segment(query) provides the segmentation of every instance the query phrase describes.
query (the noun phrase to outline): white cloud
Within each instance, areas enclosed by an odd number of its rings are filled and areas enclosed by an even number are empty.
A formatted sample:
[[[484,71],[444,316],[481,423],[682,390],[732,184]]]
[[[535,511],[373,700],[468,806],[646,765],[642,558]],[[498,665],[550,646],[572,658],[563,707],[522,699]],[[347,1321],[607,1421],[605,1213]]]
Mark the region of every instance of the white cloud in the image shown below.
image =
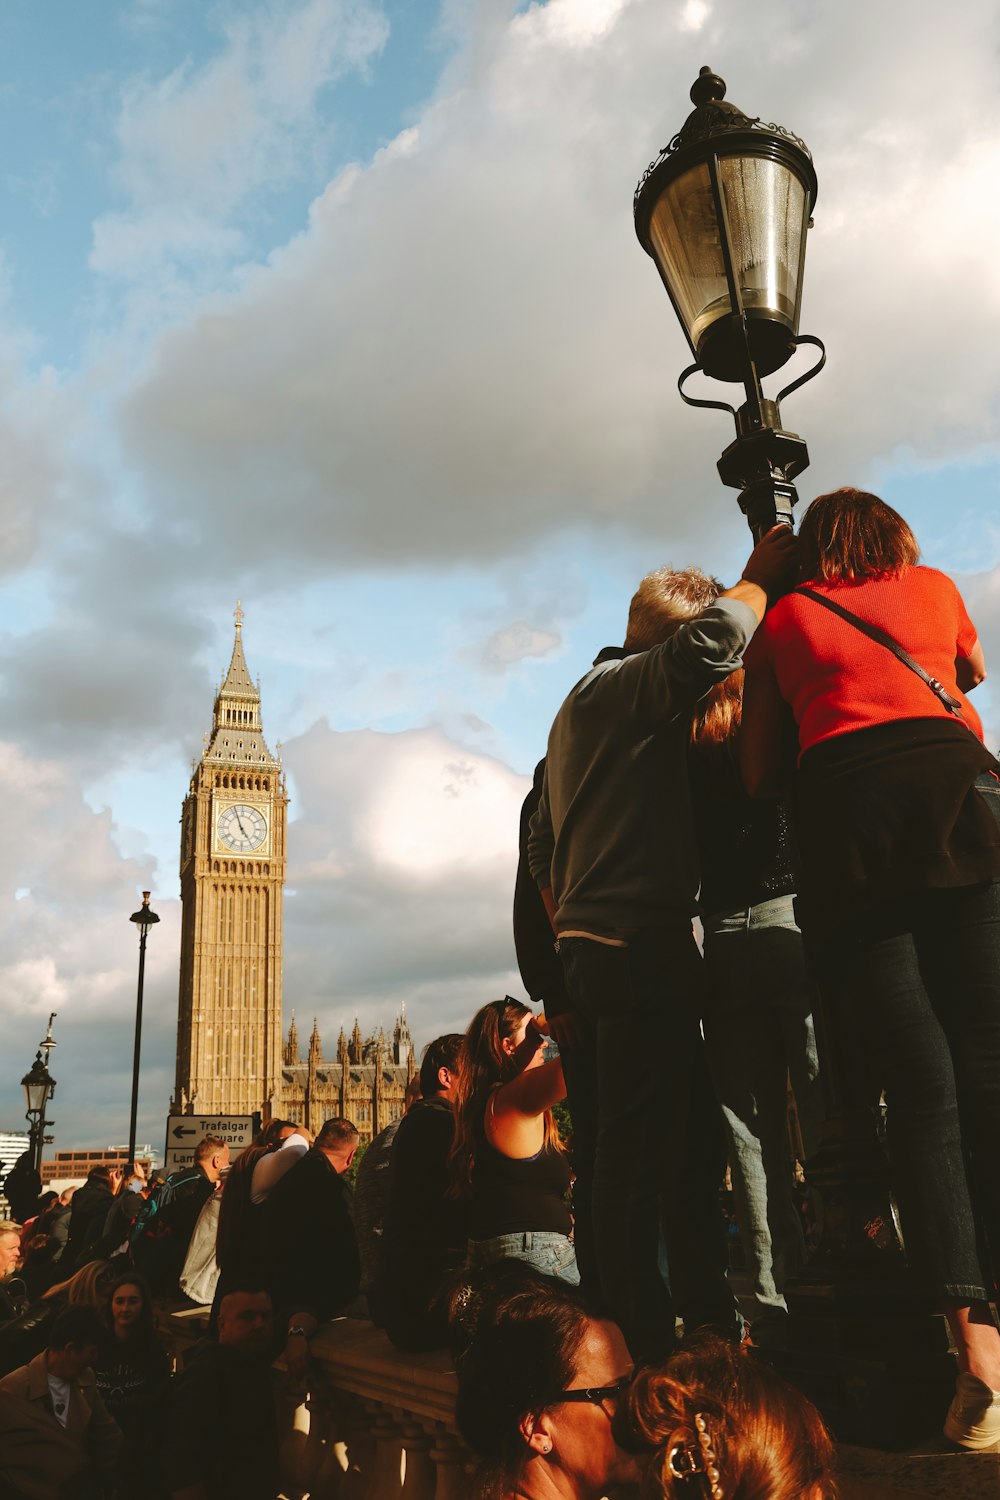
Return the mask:
[[[518,620],[497,630],[469,654],[472,659],[478,659],[487,672],[495,674],[503,673],[526,659],[545,657],[557,649],[562,643],[559,635],[551,631],[532,627],[525,620]]]
[[[464,1027],[473,1010],[496,992],[497,984],[515,984],[511,915],[520,807],[530,783],[494,758],[471,750],[435,728],[388,734],[365,731],[336,732],[319,723],[282,750],[298,794],[291,812],[289,884],[298,894],[285,905],[285,1010],[323,1018],[325,1032],[357,1012],[386,1020],[404,998],[419,1037],[428,1038],[441,1013],[430,1003],[445,990],[464,996]]]
[[[266,4],[231,12],[224,26],[223,45],[210,61],[198,65],[188,58],[164,77],[133,78],[124,90],[116,129],[119,157],[114,177],[128,207],[102,215],[94,224],[93,271],[152,284],[171,260],[199,268],[205,263],[229,264],[244,248],[239,233],[227,223],[251,195],[299,180],[308,162],[323,152],[325,134],[317,108],[322,91],[351,71],[364,69],[383,47],[389,31],[384,15],[367,0],[295,0],[287,5]]]
[[[513,18],[448,72],[449,86],[398,145],[343,173],[314,205],[309,230],[247,277],[239,294],[214,300],[160,342],[149,377],[122,409],[123,438],[155,497],[186,515],[206,546],[234,534],[243,563],[280,502],[282,562],[292,571],[507,555],[563,526],[622,526],[655,535],[667,528],[681,547],[725,507],[712,466],[731,433],[725,419],[683,409],[671,386],[686,357],[670,306],[632,231],[628,199],[638,171],[685,117],[688,87],[706,56],[729,77],[736,102],[803,133],[817,158],[821,188],[806,274],[804,329],[826,337],[831,361],[819,380],[787,402],[786,421],[807,437],[814,460],[802,493],[863,476],[878,459],[902,443],[938,460],[959,452],[992,423],[1000,392],[995,356],[1000,317],[992,260],[1000,207],[984,186],[993,176],[999,113],[990,87],[992,10],[983,0],[964,11],[962,29],[937,15],[916,21],[898,0],[844,25],[842,13],[772,0],[768,24],[778,51],[752,48],[760,18],[733,3],[713,7],[694,34],[691,10],[647,1],[591,6],[552,1]],[[966,106],[930,88],[912,110],[913,78],[961,75]]]

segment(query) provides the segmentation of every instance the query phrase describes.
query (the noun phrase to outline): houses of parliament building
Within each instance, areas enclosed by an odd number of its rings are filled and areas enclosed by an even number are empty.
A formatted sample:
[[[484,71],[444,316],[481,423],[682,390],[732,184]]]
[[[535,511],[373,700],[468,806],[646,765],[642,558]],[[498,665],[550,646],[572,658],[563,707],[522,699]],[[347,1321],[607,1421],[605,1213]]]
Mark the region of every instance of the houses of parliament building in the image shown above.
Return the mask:
[[[417,1066],[405,1012],[398,1017],[390,1040],[382,1031],[363,1038],[357,1019],[349,1040],[341,1029],[334,1058],[326,1061],[315,1021],[303,1061],[294,1017],[286,1037],[282,1035],[282,905],[286,866],[287,794],[281,760],[270,752],[262,733],[260,687],[250,678],[242,645],[242,612],[238,605],[231,663],[215,698],[212,728],[200,760],[194,766],[181,817],[180,873],[182,916],[175,1090],[170,1112],[218,1117],[261,1114],[302,1122],[315,1132],[330,1115],[346,1115],[369,1140],[402,1112],[405,1089]]]

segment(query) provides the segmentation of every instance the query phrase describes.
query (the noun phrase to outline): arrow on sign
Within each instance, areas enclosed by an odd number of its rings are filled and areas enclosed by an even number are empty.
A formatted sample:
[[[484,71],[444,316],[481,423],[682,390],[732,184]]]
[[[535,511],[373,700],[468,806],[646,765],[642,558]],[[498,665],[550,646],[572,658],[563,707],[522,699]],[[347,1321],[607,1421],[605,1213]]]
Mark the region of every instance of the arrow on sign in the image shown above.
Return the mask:
[[[198,1134],[198,1130],[193,1127],[188,1127],[176,1126],[172,1133],[174,1138],[178,1139],[188,1135],[194,1135]]]

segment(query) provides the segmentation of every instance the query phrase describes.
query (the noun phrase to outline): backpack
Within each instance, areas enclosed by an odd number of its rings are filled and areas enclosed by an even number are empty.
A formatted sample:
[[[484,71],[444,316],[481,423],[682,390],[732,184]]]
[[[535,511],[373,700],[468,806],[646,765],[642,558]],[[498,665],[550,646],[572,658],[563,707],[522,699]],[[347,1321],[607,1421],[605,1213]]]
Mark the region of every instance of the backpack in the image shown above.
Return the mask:
[[[155,1292],[169,1262],[175,1260],[174,1232],[169,1209],[190,1186],[203,1180],[203,1175],[196,1166],[173,1172],[143,1204],[135,1218],[128,1235],[128,1253],[133,1266],[144,1275]]]

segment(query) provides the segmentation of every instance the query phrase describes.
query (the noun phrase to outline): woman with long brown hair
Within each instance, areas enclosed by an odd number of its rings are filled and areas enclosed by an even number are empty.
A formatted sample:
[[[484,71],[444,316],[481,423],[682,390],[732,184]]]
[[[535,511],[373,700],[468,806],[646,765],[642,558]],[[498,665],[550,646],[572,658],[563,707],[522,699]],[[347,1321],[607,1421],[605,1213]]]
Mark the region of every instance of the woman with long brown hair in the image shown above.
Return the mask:
[[[578,1284],[579,1274],[571,1238],[572,1219],[568,1203],[570,1168],[551,1108],[566,1095],[561,1062],[544,1060],[546,1029],[525,1005],[509,997],[484,1005],[469,1025],[455,1105],[456,1129],[450,1160],[452,1194],[469,1200],[469,1267],[509,1257],[526,1260],[538,1270]]]
[[[272,1119],[258,1134],[251,1145],[234,1161],[225,1180],[219,1204],[215,1256],[220,1273],[214,1305],[218,1304],[227,1287],[240,1280],[250,1284],[260,1279],[259,1253],[260,1225],[259,1208],[282,1177],[309,1149],[311,1134],[290,1120]]]
[[[869,1054],[887,1099],[889,1156],[910,1269],[916,1282],[943,1305],[958,1351],[959,1385],[944,1428],[949,1439],[976,1449],[1000,1442],[1000,1338],[989,1304],[996,1293],[1000,1240],[1000,830],[976,783],[998,769],[983,742],[981,723],[966,694],[986,677],[983,651],[960,594],[946,574],[918,565],[919,549],[906,520],[873,494],[847,488],[817,498],[808,509],[800,530],[800,585],[771,608],[747,653],[741,760],[749,791],[773,795],[792,782],[801,870],[802,923],[828,1016],[843,1030],[845,1061],[858,1078]],[[798,743],[798,765],[787,754],[789,725]]]

